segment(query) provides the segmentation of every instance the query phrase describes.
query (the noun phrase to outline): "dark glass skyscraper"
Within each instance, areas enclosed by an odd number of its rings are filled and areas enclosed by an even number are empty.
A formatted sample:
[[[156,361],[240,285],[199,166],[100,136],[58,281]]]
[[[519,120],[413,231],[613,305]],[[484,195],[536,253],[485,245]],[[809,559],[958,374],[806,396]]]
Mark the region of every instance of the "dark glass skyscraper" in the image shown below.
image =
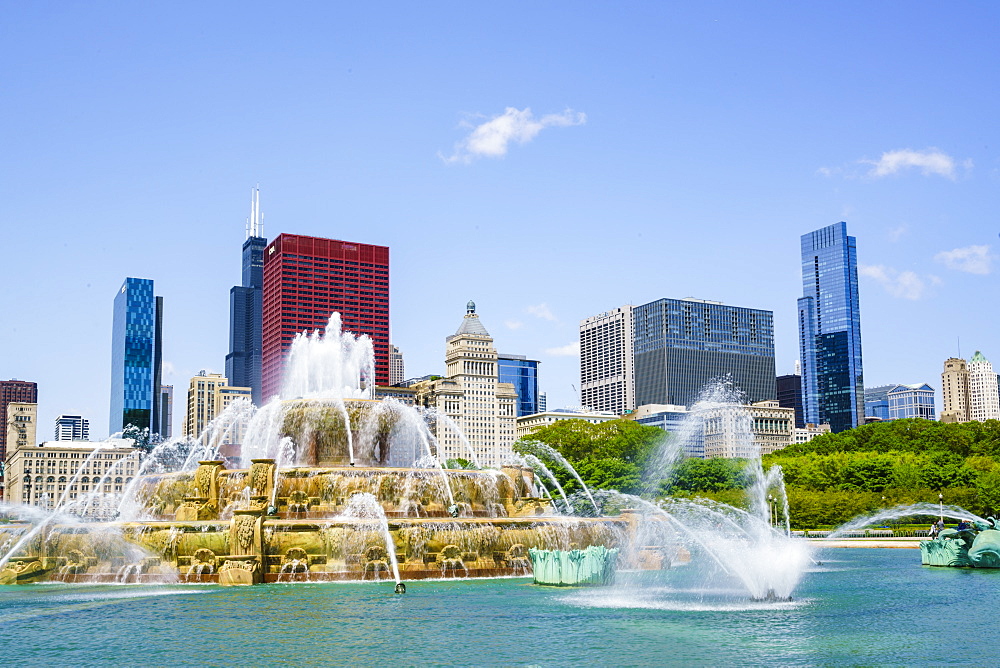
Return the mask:
[[[112,369],[109,432],[114,434],[130,424],[141,429],[149,428],[151,435],[161,433],[159,397],[161,384],[163,298],[154,295],[153,281],[148,279],[126,278],[114,301],[112,344]]]
[[[502,383],[510,383],[514,385],[518,394],[517,417],[534,414],[539,412],[538,376],[537,375],[539,362],[535,360],[529,360],[524,356],[518,355],[498,354],[498,381]]]
[[[748,403],[775,399],[773,316],[771,311],[725,305],[721,303],[694,299],[661,299],[632,309],[636,405],[655,404],[691,405],[696,402],[704,386],[713,380],[727,377],[743,392]]]
[[[864,400],[856,246],[856,239],[847,235],[845,222],[840,222],[801,236],[801,249],[803,297],[798,300],[798,306],[803,404],[806,423],[829,424],[834,433],[858,426],[864,419]]]
[[[776,377],[777,399],[781,408],[793,408],[795,412],[795,426],[798,428],[805,428],[805,422],[802,403],[801,376],[799,374],[790,374]]]
[[[264,251],[268,243],[263,236],[262,218],[259,206],[259,189],[254,189],[252,197],[251,214],[246,231],[247,237],[243,245],[242,256],[242,285],[231,288],[230,297],[230,329],[229,350],[225,362],[226,376],[231,386],[251,388],[252,403],[259,406],[263,400],[261,390],[263,281]]]

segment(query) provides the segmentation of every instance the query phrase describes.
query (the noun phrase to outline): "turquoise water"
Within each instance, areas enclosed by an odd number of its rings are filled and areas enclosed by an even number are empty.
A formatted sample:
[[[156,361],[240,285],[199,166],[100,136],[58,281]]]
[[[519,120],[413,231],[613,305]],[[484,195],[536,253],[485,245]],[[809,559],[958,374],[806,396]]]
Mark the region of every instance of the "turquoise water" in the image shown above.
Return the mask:
[[[705,591],[689,569],[678,568],[628,587],[598,590],[540,588],[523,579],[453,582],[411,581],[406,595],[394,595],[391,583],[266,585],[253,588],[46,585],[0,588],[0,660],[5,665],[326,665],[869,665],[995,665],[1000,655],[994,635],[981,625],[1000,605],[1000,572],[920,567],[918,550],[829,549],[817,556],[825,563],[806,574],[792,602],[752,603],[734,591]]]

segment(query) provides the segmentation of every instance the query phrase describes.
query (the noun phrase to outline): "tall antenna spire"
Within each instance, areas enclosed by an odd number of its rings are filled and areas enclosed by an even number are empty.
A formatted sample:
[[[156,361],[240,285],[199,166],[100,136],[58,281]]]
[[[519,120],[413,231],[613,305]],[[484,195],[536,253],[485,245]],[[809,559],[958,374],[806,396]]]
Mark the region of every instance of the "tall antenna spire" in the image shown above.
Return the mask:
[[[263,216],[260,209],[259,196],[260,189],[259,184],[251,189],[251,212],[247,222],[247,237],[263,237]]]

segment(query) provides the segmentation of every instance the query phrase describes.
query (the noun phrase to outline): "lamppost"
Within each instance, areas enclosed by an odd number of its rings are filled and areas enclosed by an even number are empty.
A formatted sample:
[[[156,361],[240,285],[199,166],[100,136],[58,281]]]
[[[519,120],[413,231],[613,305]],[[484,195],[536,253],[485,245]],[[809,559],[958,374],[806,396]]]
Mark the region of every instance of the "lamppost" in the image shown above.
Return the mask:
[[[943,526],[943,493],[939,492],[939,506],[940,520]]]
[[[774,502],[777,500],[770,494],[768,494],[769,519],[771,526],[775,525],[775,509]]]

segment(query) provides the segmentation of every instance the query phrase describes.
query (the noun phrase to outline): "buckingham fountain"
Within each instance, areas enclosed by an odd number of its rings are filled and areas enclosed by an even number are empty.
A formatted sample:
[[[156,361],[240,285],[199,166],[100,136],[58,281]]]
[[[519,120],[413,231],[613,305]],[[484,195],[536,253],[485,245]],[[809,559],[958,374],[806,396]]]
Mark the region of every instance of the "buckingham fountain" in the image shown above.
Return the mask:
[[[157,446],[144,460],[139,473],[118,497],[95,492],[74,494],[76,479],[50,508],[6,505],[0,511],[12,521],[0,525],[0,585],[42,582],[140,583],[183,582],[240,585],[281,582],[363,580],[396,582],[396,591],[405,591],[404,580],[532,575],[544,584],[610,584],[617,571],[665,571],[675,565],[695,565],[711,582],[719,578],[734,583],[753,599],[787,599],[809,562],[805,545],[791,536],[786,522],[778,527],[765,500],[780,482],[780,472],[760,470],[759,460],[750,464],[749,510],[696,501],[656,502],[630,495],[609,493],[618,514],[607,516],[588,494],[587,512],[577,512],[539,456],[511,454],[498,469],[444,468],[429,422],[438,416],[393,400],[373,400],[374,358],[370,339],[342,332],[336,313],[324,332],[298,335],[290,350],[283,393],[258,411],[248,402],[234,402],[196,439],[176,439]],[[684,446],[674,438],[664,447],[658,476],[673,465]],[[240,443],[238,457],[224,444]]]

